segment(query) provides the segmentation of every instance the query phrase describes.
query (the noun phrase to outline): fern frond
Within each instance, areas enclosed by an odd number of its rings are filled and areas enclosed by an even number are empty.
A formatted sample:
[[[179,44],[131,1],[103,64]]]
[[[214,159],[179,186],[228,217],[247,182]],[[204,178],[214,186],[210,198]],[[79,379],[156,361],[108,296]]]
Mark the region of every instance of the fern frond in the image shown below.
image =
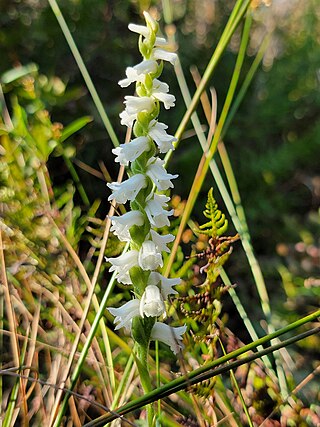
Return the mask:
[[[210,220],[206,223],[199,226],[198,232],[208,235],[214,238],[218,237],[225,233],[228,227],[228,221],[223,213],[218,209],[218,205],[216,201],[213,196],[213,188],[211,188],[208,193],[208,197],[207,202],[205,206],[205,210],[203,212],[204,216]]]

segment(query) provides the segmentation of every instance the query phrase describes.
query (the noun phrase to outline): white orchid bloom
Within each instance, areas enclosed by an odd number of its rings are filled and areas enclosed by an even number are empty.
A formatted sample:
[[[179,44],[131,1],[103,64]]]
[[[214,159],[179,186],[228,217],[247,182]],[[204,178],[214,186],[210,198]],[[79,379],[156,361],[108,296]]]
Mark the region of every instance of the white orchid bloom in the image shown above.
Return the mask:
[[[146,26],[134,24],[130,23],[128,26],[129,30],[143,36],[143,37],[148,38],[150,37],[150,29]]]
[[[160,322],[156,322],[153,327],[151,334],[151,340],[158,340],[168,345],[176,355],[180,350],[184,348],[182,341],[182,335],[186,332],[187,328],[186,325],[179,327],[171,327],[165,324]]]
[[[117,236],[120,241],[130,241],[131,239],[130,233],[129,231],[131,227],[135,225],[140,226],[144,225],[144,216],[141,212],[137,210],[133,210],[126,213],[120,216],[113,216],[110,218],[112,222],[112,226],[110,230],[112,232]]]
[[[135,174],[127,180],[120,183],[116,182],[106,184],[114,192],[108,197],[108,201],[115,199],[116,203],[123,204],[130,200],[134,200],[141,189],[147,187],[147,180],[144,174]]]
[[[159,158],[151,157],[147,164],[148,167],[146,173],[151,179],[160,191],[166,190],[169,188],[173,188],[173,184],[170,180],[178,177],[178,175],[173,175],[166,172],[164,165],[165,161]]]
[[[160,252],[158,251],[156,246],[154,242],[148,240],[144,242],[143,243],[139,251],[139,255],[138,259],[140,267],[144,270],[154,270],[158,268],[163,266],[163,260]]]
[[[122,165],[127,166],[131,162],[137,159],[142,153],[150,150],[150,141],[148,137],[144,136],[140,136],[130,141],[129,143],[123,144],[111,150],[117,156],[114,160]]]
[[[150,285],[146,287],[141,299],[140,304],[140,316],[144,318],[144,315],[148,317],[156,317],[160,316],[165,313],[165,307],[164,302],[159,289],[157,286]]]
[[[127,111],[125,110],[119,114],[119,116],[121,120],[121,124],[127,126],[128,128],[132,128],[134,120],[136,119],[136,115],[129,115]]]
[[[124,102],[126,106],[125,110],[120,114],[121,124],[125,125],[128,127],[132,127],[133,123],[136,119],[139,112],[145,111],[150,113],[154,107],[154,100],[150,97],[145,96],[141,97],[133,96],[126,96]]]
[[[139,97],[135,96],[125,96],[125,99],[124,104],[126,105],[126,109],[129,115],[130,114],[136,114],[139,112],[144,111],[151,112],[154,106],[154,102],[153,101],[150,97],[146,96]]]
[[[136,299],[132,299],[119,308],[108,307],[107,310],[115,317],[114,322],[116,324],[115,330],[119,329],[123,327],[128,331],[132,330],[131,329],[131,325],[132,319],[140,314],[140,300]]]
[[[168,211],[163,208],[168,207],[166,203],[171,199],[165,195],[153,194],[153,198],[147,201],[145,208],[146,213],[151,225],[156,228],[161,228],[165,226],[165,225],[169,226],[170,224],[168,217],[172,215],[174,211],[173,209]]]
[[[171,52],[169,52],[166,50],[158,48],[154,48],[152,52],[152,58],[156,59],[157,60],[162,60],[170,62],[173,66],[177,60],[177,56],[175,53]]]
[[[175,286],[181,283],[181,279],[179,278],[170,278],[170,279],[165,277],[158,272],[155,271],[150,273],[148,280],[148,285],[152,285],[160,287],[161,293],[162,296],[164,300],[166,300],[170,294],[178,294],[178,292],[172,288]]]
[[[150,73],[154,73],[157,71],[158,65],[156,61],[154,60],[145,60],[132,67],[127,67],[126,72],[126,74],[127,78],[121,80],[117,83],[122,87],[127,87],[132,83],[138,82],[143,83],[145,82],[145,76]]]
[[[169,85],[157,79],[154,79],[153,81],[152,96],[162,102],[163,102],[165,109],[169,109],[175,105],[175,96],[168,93],[169,91]]]
[[[163,252],[163,251],[168,253],[171,251],[170,250],[166,245],[174,240],[176,238],[171,234],[161,235],[155,231],[151,229],[150,231],[151,239],[155,244],[157,249],[159,252]]]
[[[174,148],[172,143],[176,141],[178,139],[171,135],[167,134],[166,129],[169,127],[163,123],[157,122],[156,120],[152,120],[150,123],[148,133],[151,138],[155,141],[158,146],[160,153],[165,153]]]
[[[114,271],[116,272],[116,277],[118,281],[124,284],[132,284],[132,282],[129,274],[129,270],[133,267],[138,265],[138,258],[139,252],[135,250],[131,250],[122,254],[118,257],[114,258],[106,258],[106,261],[111,263],[112,265],[109,271],[111,272]]]

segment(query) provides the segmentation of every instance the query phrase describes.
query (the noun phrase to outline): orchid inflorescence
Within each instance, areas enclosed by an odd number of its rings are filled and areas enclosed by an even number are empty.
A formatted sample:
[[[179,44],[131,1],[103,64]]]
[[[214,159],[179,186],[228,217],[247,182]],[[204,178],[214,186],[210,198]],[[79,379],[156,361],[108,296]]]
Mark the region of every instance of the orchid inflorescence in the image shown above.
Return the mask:
[[[120,115],[121,123],[132,129],[134,137],[129,143],[121,145],[112,150],[116,157],[115,161],[124,166],[130,166],[127,171],[129,178],[121,183],[115,182],[106,185],[113,191],[107,200],[122,204],[130,201],[131,210],[121,216],[111,216],[112,225],[111,230],[121,241],[130,242],[130,249],[118,257],[106,259],[112,264],[110,271],[115,271],[118,282],[133,286],[134,298],[118,308],[108,307],[109,312],[115,316],[116,329],[123,327],[132,333],[134,340],[140,345],[147,349],[151,340],[158,340],[168,344],[173,352],[177,353],[182,347],[182,335],[186,330],[186,326],[173,328],[158,320],[166,317],[165,302],[169,295],[178,293],[172,287],[180,283],[180,279],[167,279],[156,270],[163,266],[162,252],[170,252],[167,244],[175,240],[172,234],[161,235],[155,230],[170,225],[169,217],[174,212],[167,209],[170,198],[163,194],[155,193],[155,189],[161,192],[173,187],[171,180],[179,175],[168,174],[164,166],[165,161],[158,157],[158,153],[165,153],[174,148],[175,137],[166,132],[167,126],[157,120],[162,102],[166,110],[174,106],[176,97],[168,93],[169,89],[167,84],[158,80],[163,68],[163,61],[175,62],[176,54],[165,50],[167,42],[164,38],[157,36],[159,28],[158,23],[145,11],[146,26],[130,24],[128,29],[139,34],[139,50],[143,57],[142,62],[126,69],[126,78],[119,82],[120,87],[126,87],[133,83],[136,83],[136,96],[125,96],[125,109]]]

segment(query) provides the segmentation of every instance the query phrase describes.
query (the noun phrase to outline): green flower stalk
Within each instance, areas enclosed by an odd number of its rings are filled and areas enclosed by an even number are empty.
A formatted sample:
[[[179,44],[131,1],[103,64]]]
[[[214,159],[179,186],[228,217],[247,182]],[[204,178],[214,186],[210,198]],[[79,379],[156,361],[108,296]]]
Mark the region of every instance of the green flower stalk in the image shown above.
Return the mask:
[[[134,298],[118,308],[108,307],[109,312],[115,317],[116,330],[123,327],[130,332],[136,343],[136,359],[144,389],[149,392],[151,385],[148,370],[147,358],[150,340],[160,340],[168,345],[176,355],[183,346],[181,337],[186,330],[186,326],[173,328],[162,322],[166,315],[165,302],[170,294],[177,294],[173,287],[179,283],[181,279],[167,279],[158,271],[163,265],[162,252],[169,252],[168,244],[175,240],[172,234],[160,235],[157,230],[170,224],[169,217],[173,212],[167,209],[170,198],[160,192],[173,188],[172,180],[178,176],[170,174],[164,169],[164,161],[158,155],[173,149],[174,137],[166,132],[167,125],[158,121],[161,103],[167,110],[175,105],[175,97],[169,93],[169,86],[158,79],[163,69],[163,61],[168,61],[173,64],[176,59],[176,54],[165,50],[166,40],[158,36],[159,24],[145,11],[146,26],[130,24],[128,29],[139,34],[139,49],[143,58],[142,62],[126,69],[126,77],[118,83],[124,88],[135,82],[136,87],[136,96],[125,96],[125,109],[120,115],[122,124],[133,129],[134,138],[127,144],[123,144],[112,150],[116,157],[115,161],[128,167],[128,179],[121,183],[115,182],[107,185],[113,191],[108,200],[113,200],[122,204],[130,201],[130,210],[125,215],[112,217],[112,231],[122,241],[130,242],[130,250],[118,257],[106,259],[112,264],[110,271],[115,271],[119,282],[133,287]]]

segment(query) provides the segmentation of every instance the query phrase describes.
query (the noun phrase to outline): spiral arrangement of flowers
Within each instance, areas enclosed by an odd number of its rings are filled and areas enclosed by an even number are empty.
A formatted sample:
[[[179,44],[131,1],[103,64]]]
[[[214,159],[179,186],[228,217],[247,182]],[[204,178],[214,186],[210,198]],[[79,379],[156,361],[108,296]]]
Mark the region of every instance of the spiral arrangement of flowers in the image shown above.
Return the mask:
[[[158,340],[167,344],[176,355],[183,346],[182,337],[186,330],[186,326],[172,327],[162,322],[166,315],[165,302],[170,294],[178,293],[173,287],[179,283],[180,279],[167,279],[158,271],[163,265],[162,252],[169,252],[168,244],[174,240],[174,236],[170,234],[159,234],[157,230],[169,225],[169,217],[174,212],[168,209],[169,196],[160,193],[173,187],[172,180],[178,176],[168,173],[159,154],[165,153],[174,148],[175,137],[166,132],[168,126],[158,121],[161,103],[167,110],[175,105],[175,97],[169,93],[169,86],[158,79],[163,69],[163,60],[174,64],[177,55],[166,50],[167,41],[158,35],[159,24],[145,11],[146,26],[130,24],[128,29],[139,34],[139,50],[143,58],[142,62],[126,69],[126,78],[119,82],[120,87],[126,87],[135,82],[136,87],[136,96],[125,96],[125,109],[120,115],[121,123],[132,129],[134,137],[129,143],[120,145],[112,151],[116,156],[115,161],[127,167],[128,179],[120,183],[116,182],[107,185],[113,191],[108,200],[121,204],[130,201],[130,211],[121,216],[113,216],[111,230],[121,241],[130,242],[130,249],[118,257],[106,259],[112,264],[110,271],[115,271],[117,280],[126,285],[132,285],[134,298],[118,308],[108,307],[109,312],[115,317],[116,329],[123,327],[130,331],[138,347],[141,362],[145,363],[149,345],[151,340]]]

